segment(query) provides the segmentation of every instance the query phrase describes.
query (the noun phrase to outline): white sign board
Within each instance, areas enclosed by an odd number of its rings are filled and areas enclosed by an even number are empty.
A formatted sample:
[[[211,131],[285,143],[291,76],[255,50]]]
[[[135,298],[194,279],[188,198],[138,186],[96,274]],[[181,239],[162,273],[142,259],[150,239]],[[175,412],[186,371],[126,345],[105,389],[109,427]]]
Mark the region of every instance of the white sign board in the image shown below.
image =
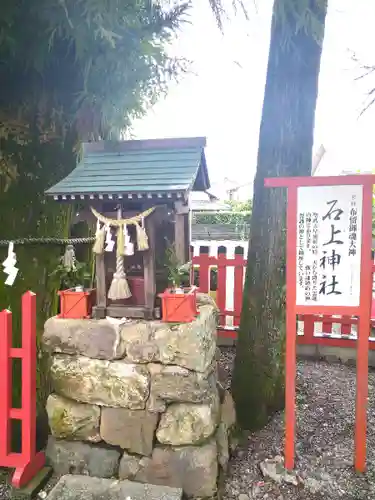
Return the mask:
[[[339,186],[321,186],[299,187],[297,191],[297,267],[296,304],[306,306],[359,306],[360,296],[362,209],[363,187],[356,185],[343,185]]]

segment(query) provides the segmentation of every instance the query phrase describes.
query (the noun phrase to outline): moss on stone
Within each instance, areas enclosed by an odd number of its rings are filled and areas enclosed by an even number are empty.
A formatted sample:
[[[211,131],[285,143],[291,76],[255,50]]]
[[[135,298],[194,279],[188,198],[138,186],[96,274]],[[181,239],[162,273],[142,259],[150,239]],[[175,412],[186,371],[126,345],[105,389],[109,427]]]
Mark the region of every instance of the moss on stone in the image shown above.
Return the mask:
[[[66,410],[61,408],[54,408],[52,415],[49,418],[50,424],[51,430],[52,428],[54,434],[61,438],[68,437],[71,432],[71,422],[69,422],[69,418]]]

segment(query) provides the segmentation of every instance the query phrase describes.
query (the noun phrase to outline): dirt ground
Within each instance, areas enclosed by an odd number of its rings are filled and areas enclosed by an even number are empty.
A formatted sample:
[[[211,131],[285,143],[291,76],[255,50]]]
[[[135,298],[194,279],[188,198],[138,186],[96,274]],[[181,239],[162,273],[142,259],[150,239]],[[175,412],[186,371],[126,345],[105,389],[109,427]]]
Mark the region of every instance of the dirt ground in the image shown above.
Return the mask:
[[[260,464],[265,460],[283,454],[284,419],[283,413],[277,414],[264,429],[249,436],[247,440],[238,450],[231,463],[231,467],[225,485],[224,500],[236,499],[240,500],[257,499],[280,500],[337,499],[354,500],[375,500],[375,372],[370,372],[369,383],[368,439],[367,463],[368,471],[364,476],[358,476],[353,470],[353,442],[356,381],[355,368],[338,364],[305,361],[298,364],[296,469],[301,478],[300,485],[278,484],[272,480],[265,478],[260,471]],[[226,386],[230,385],[230,375],[234,357],[233,349],[222,349],[220,364],[226,371]]]

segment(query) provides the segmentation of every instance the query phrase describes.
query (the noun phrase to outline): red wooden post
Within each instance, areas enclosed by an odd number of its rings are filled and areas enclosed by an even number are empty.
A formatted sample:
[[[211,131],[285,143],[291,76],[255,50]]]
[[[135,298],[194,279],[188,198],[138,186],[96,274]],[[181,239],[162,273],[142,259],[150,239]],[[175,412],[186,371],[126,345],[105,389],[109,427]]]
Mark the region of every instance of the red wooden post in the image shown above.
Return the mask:
[[[364,472],[366,464],[366,443],[367,421],[368,381],[368,349],[370,329],[372,294],[372,274],[368,271],[371,260],[372,234],[372,184],[368,183],[363,186],[362,240],[361,254],[360,304],[359,319],[357,341],[357,380],[356,403],[355,440],[355,467],[358,472]]]
[[[190,274],[189,272],[190,278],[190,286],[191,286],[195,285],[194,280],[194,266],[193,262],[194,252],[194,247],[191,245],[190,244],[189,251],[189,259],[191,263],[190,270]]]
[[[12,348],[12,313],[7,310],[0,311],[0,392],[2,400],[0,406],[0,466],[7,466],[7,461],[8,457],[11,452],[11,441],[10,411],[12,404],[12,370],[10,353]]]
[[[227,262],[226,251],[224,252],[218,252],[217,263],[217,294],[216,301],[220,312],[219,321],[219,326],[221,327],[225,326],[226,322],[226,317],[224,313],[226,309],[226,292],[227,270]]]
[[[294,469],[294,454],[295,418],[296,366],[296,338],[297,334],[296,329],[296,258],[297,240],[296,236],[297,218],[297,188],[295,187],[288,190],[287,221],[287,232],[288,236],[287,243],[286,289],[286,357],[285,380],[285,467],[288,469]]]
[[[36,346],[36,295],[29,291],[24,294],[22,298],[22,346],[15,354],[16,357],[20,357],[22,361],[22,408],[19,417],[22,421],[22,449],[21,453],[18,457],[16,468],[12,480],[13,487],[19,488],[24,486],[42,469],[45,464],[45,456],[43,452],[36,453],[36,357],[37,353]]]
[[[234,326],[239,326],[242,306],[243,292],[244,267],[244,259],[243,255],[239,254],[235,254],[234,258],[235,262],[234,267]]]
[[[208,294],[210,290],[209,289],[209,270],[210,258],[208,254],[209,253],[201,253],[201,248],[200,246],[199,263],[199,288],[200,292]]]
[[[331,334],[332,332],[332,317],[327,315],[325,315],[323,316],[322,327],[322,333],[325,334]]]
[[[36,295],[28,291],[22,298],[22,346],[23,354],[22,373],[23,383],[22,406],[23,414],[24,418],[23,423],[23,451],[25,458],[29,461],[33,458],[36,452],[36,358],[37,354],[36,343]]]
[[[0,312],[0,390],[3,398],[0,407],[0,466],[16,469],[12,478],[12,485],[17,488],[25,486],[45,464],[45,457],[43,452],[36,453],[36,296],[31,292],[26,292],[22,298],[22,348],[12,348],[12,314],[6,310]],[[12,407],[12,359],[21,359],[22,367],[22,404],[20,409]],[[10,446],[11,430],[10,424],[12,419],[21,420],[22,425],[21,438],[21,453],[13,453]]]
[[[314,332],[316,317],[312,315],[305,315],[303,316],[304,326],[303,344],[308,344],[313,343],[314,336]]]
[[[341,334],[344,336],[351,335],[352,327],[351,318],[348,316],[343,316],[343,321],[341,325]]]

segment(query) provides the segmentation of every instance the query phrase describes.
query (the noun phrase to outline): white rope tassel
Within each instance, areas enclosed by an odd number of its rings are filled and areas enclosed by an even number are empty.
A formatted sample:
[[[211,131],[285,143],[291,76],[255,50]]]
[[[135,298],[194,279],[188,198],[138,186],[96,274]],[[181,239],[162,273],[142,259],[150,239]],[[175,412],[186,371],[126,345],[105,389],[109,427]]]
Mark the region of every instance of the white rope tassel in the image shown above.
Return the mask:
[[[105,229],[104,224],[102,228],[101,228],[99,220],[97,220],[96,231],[95,238],[95,242],[93,248],[93,252],[96,254],[103,254],[104,250],[104,245],[106,233],[105,235]]]
[[[106,237],[105,238],[105,251],[108,252],[112,252],[114,248],[115,244],[115,242],[112,238],[112,235],[111,228],[108,224],[107,226],[105,226]]]
[[[129,299],[132,295],[129,288],[124,269],[124,260],[122,255],[118,255],[116,259],[116,272],[114,273],[113,278],[108,294],[108,298],[111,300]]]
[[[148,239],[144,225],[143,218],[142,217],[141,224],[136,224],[137,245],[139,251],[140,251],[149,250]]]
[[[129,233],[125,224],[124,227],[124,253],[126,256],[130,256],[134,255],[134,244],[131,242]]]

